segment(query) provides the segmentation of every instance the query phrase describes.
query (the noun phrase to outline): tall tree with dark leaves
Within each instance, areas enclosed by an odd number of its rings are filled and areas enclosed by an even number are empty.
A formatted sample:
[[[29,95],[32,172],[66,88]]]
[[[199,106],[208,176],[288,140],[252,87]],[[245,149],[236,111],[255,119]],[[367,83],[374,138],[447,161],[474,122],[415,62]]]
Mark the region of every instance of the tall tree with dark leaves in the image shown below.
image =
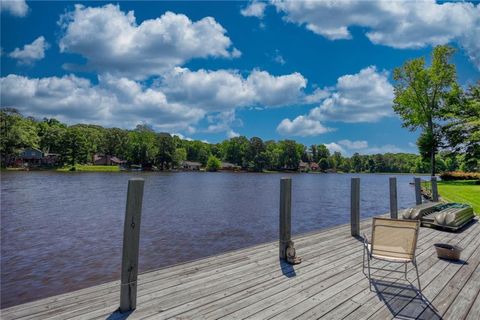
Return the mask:
[[[455,50],[449,46],[445,45],[435,47],[432,52],[431,65],[427,67],[423,57],[418,58],[408,61],[402,66],[395,69],[393,77],[396,82],[394,88],[395,95],[393,109],[403,120],[403,126],[408,128],[413,131],[421,129],[421,134],[417,144],[422,155],[430,159],[431,175],[435,176],[435,156],[440,145],[441,137],[439,123],[451,92],[457,87],[456,82],[456,70],[455,65],[449,62]]]
[[[471,171],[480,170],[480,80],[475,84],[470,86],[465,93],[460,90],[460,94],[452,96],[442,118],[447,122],[442,129],[447,142],[447,148],[456,153],[463,153],[465,158],[464,161],[467,170]]]
[[[174,141],[171,135],[167,133],[160,133],[157,139],[158,147],[158,151],[156,159],[158,166],[159,164],[162,171],[166,168],[170,168],[175,156],[176,146]]]
[[[39,140],[36,123],[33,119],[23,117],[16,109],[8,108],[4,108],[0,110],[0,143],[1,165],[4,166],[9,165],[16,155],[18,155],[21,149],[27,147],[38,147]]]

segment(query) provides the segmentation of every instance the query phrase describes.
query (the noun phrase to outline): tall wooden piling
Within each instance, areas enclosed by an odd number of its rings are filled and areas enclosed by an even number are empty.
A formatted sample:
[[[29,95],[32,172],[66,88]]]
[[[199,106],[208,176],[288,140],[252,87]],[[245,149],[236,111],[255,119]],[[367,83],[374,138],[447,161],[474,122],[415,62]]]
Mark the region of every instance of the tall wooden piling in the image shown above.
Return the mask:
[[[360,236],[360,178],[352,178],[351,181],[351,236]]]
[[[139,247],[140,226],[144,185],[144,180],[139,178],[129,179],[128,186],[125,217],[124,226],[122,264],[121,279],[120,308],[120,312],[127,312],[136,309],[138,267]]]
[[[390,200],[390,217],[393,219],[398,219],[398,214],[397,195],[397,184],[396,177],[390,177],[389,180]]]
[[[292,182],[291,178],[281,178],[280,185],[280,200],[279,223],[280,228],[279,231],[279,255],[280,259],[286,259],[286,250],[291,239],[291,204]]]
[[[437,184],[437,180],[435,176],[432,176],[431,179],[431,183],[432,197],[432,201],[438,202],[439,200],[438,188]]]
[[[421,184],[421,179],[419,178],[414,178],[415,192],[416,205],[418,205],[422,204]]]

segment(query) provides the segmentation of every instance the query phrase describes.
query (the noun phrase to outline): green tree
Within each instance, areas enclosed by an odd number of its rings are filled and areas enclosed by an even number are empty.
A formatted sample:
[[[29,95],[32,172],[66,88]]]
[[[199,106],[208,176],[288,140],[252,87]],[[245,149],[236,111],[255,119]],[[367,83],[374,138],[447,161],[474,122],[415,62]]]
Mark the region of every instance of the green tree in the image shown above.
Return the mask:
[[[459,94],[452,95],[447,107],[444,111],[443,118],[446,122],[442,129],[446,139],[448,149],[450,149],[455,153],[460,153],[464,154],[465,168],[469,171],[479,170],[480,148],[480,80],[475,85],[471,85],[466,92],[462,92],[459,88]]]
[[[270,140],[265,142],[266,150],[267,165],[265,166],[270,170],[277,170],[281,169],[282,165],[280,161],[281,157],[282,151],[279,145],[279,144],[272,140]]]
[[[62,148],[60,153],[61,157],[63,163],[67,163],[73,167],[78,163],[83,164],[89,162],[89,142],[86,135],[85,131],[78,127],[73,126],[68,128],[62,138]]]
[[[183,148],[176,148],[173,159],[173,165],[175,166],[179,166],[183,161],[187,160],[187,154],[186,149],[182,147]]]
[[[157,154],[158,150],[157,138],[155,132],[150,128],[146,126],[140,125],[136,127],[136,129],[128,133],[128,143],[127,158],[128,162],[132,164],[136,164],[147,165],[153,163]]]
[[[62,149],[62,137],[66,132],[67,126],[61,123],[55,119],[44,119],[42,122],[38,123],[38,133],[40,140],[39,145],[43,152],[50,153],[59,153]]]
[[[157,140],[158,150],[156,158],[156,164],[160,165],[160,169],[163,170],[166,168],[170,168],[171,165],[174,160],[175,153],[176,149],[175,143],[171,135],[167,133],[159,133]]]
[[[331,157],[333,161],[333,168],[338,169],[342,166],[343,158],[343,157],[340,152],[336,151],[335,151]]]
[[[188,141],[186,144],[187,156],[187,160],[193,161],[197,161],[201,163],[205,166],[207,162],[208,158],[210,154],[210,149],[207,143],[205,143],[197,140],[195,141]]]
[[[321,158],[318,164],[319,164],[319,168],[323,171],[325,171],[329,168],[329,164],[327,159],[325,158]]]
[[[0,112],[0,143],[1,165],[4,166],[9,165],[13,158],[18,155],[21,149],[27,147],[32,147],[37,148],[39,145],[39,140],[36,123],[32,118],[24,118],[16,109],[8,108],[3,108]]]
[[[88,156],[89,161],[93,160],[93,155],[97,153],[105,153],[105,132],[106,130],[102,127],[97,125],[79,124],[71,126],[80,130],[85,137],[87,142]]]
[[[225,154],[225,160],[227,161],[243,167],[247,167],[248,163],[248,155],[247,155],[250,145],[249,140],[243,136],[235,137],[225,142],[225,148],[224,146]]]
[[[209,156],[206,167],[206,170],[210,172],[214,172],[221,168],[221,161],[216,157],[212,155],[210,156]]]
[[[310,148],[310,152],[312,157],[312,161],[317,162],[318,162],[319,158],[318,157],[318,149],[316,145],[311,145]]]
[[[330,156],[330,153],[327,147],[323,144],[317,146],[318,158],[317,162],[318,161],[320,160],[318,159],[327,158]]]
[[[128,132],[119,128],[109,128],[104,131],[104,142],[105,140],[104,150],[105,154],[117,156],[122,158],[126,158],[126,153],[128,142]]]
[[[386,170],[386,166],[384,158],[382,154],[375,154],[373,157],[375,169],[376,172],[385,172],[389,170]]]
[[[344,158],[340,167],[340,170],[343,172],[348,172],[352,171],[352,162],[350,158]]]
[[[430,68],[425,66],[425,59],[422,57],[408,61],[402,66],[394,70],[394,80],[396,81],[394,89],[395,96],[393,108],[396,113],[400,115],[403,120],[403,126],[408,128],[413,131],[420,128],[422,132],[418,145],[423,155],[430,158],[431,176],[435,176],[435,157],[440,143],[439,122],[442,116],[447,100],[451,94],[452,89],[456,89],[456,73],[455,64],[448,63],[454,52],[454,48],[447,46],[437,46],[433,50]]]
[[[293,140],[284,140],[279,142],[279,146],[281,150],[280,159],[280,163],[283,168],[290,170],[298,170],[301,154],[301,148],[298,147],[297,143]]]
[[[265,145],[262,139],[257,137],[252,137],[249,142],[249,147],[247,153],[248,169],[252,171],[261,172],[266,167],[268,159],[268,155],[265,153],[266,149]]]
[[[357,173],[362,171],[362,160],[360,155],[358,154],[360,153],[353,153],[355,154],[351,157],[352,169]]]

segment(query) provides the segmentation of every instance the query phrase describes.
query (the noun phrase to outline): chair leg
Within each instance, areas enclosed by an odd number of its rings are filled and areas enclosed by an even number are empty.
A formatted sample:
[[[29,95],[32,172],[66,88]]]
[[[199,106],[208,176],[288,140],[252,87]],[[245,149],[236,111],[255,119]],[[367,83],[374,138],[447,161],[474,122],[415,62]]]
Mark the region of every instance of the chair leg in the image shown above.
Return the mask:
[[[370,259],[367,255],[368,272],[369,286],[370,291],[372,291],[371,286],[371,280],[370,265]]]
[[[407,275],[407,263],[405,263],[405,279],[408,280]]]
[[[413,262],[412,260],[412,264],[414,265],[416,271],[418,286],[419,291],[421,299],[423,300],[423,296],[420,282],[419,274],[417,265],[415,259]]]
[[[363,248],[362,266],[362,271],[365,276],[366,276],[365,268],[365,264],[366,250],[365,245]]]

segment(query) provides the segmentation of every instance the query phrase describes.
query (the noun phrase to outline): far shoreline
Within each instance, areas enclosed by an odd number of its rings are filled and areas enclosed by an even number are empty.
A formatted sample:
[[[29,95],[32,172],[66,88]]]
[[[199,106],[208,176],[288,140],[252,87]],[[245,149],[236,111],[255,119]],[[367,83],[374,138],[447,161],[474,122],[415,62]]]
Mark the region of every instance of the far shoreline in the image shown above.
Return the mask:
[[[97,166],[83,165],[75,170],[71,170],[69,167],[55,168],[39,168],[39,167],[28,169],[30,168],[1,168],[1,172],[47,172],[70,173],[230,173],[249,174],[253,173],[260,174],[333,174],[367,174],[390,175],[407,175],[430,176],[430,174],[426,173],[396,172],[347,172],[337,171],[333,172],[313,171],[278,170],[251,171],[245,170],[226,170],[208,171],[204,169],[198,170],[178,170],[174,169],[164,170],[138,170],[122,169],[117,166]]]

